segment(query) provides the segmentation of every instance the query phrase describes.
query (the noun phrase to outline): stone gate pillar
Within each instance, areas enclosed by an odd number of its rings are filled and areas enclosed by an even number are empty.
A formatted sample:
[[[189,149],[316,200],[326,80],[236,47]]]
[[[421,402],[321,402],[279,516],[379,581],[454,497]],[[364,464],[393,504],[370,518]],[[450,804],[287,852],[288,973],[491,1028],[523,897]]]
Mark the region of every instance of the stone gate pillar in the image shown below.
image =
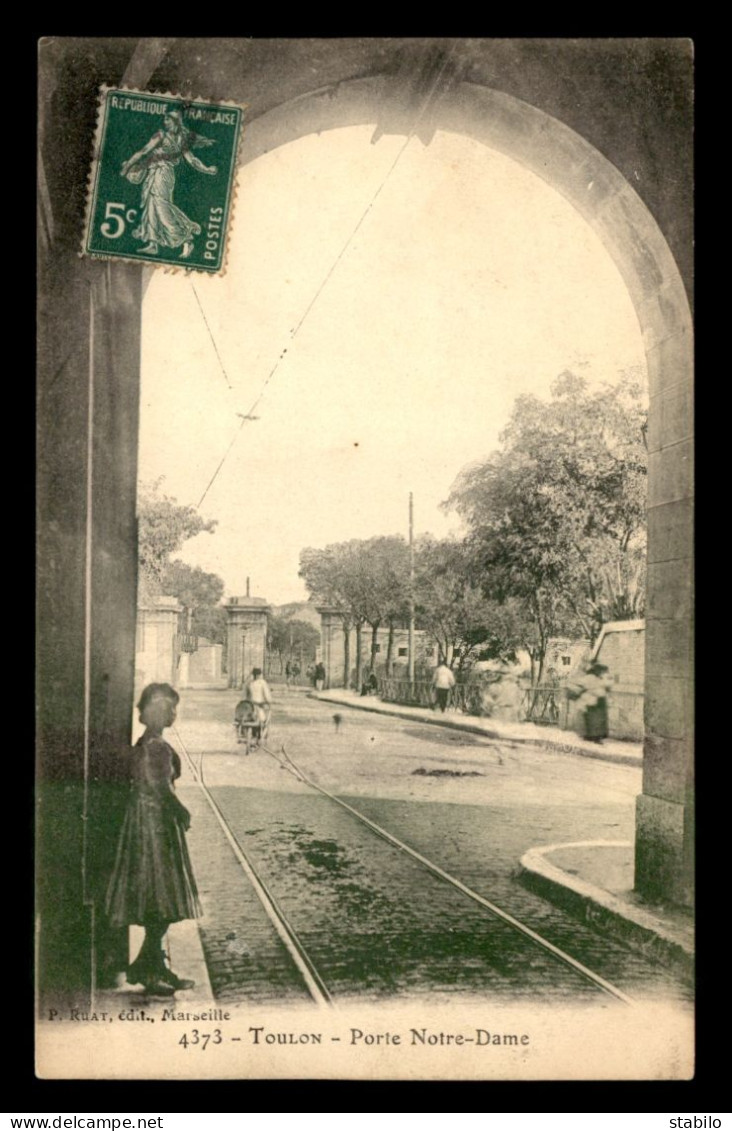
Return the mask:
[[[232,688],[240,688],[254,666],[265,670],[267,627],[267,620],[270,609],[265,598],[247,597],[231,597],[225,606],[228,620],[227,634],[228,686]]]
[[[321,617],[321,641],[320,656],[326,671],[326,688],[335,687],[343,687],[347,682],[345,674],[345,647],[343,618],[341,612],[336,608],[329,606],[318,606],[317,610]]]
[[[179,618],[183,608],[175,597],[162,595],[140,606],[137,611],[137,631],[135,661],[135,697],[138,697],[144,686],[153,682],[166,682],[175,687],[179,681],[179,657],[178,638]]]

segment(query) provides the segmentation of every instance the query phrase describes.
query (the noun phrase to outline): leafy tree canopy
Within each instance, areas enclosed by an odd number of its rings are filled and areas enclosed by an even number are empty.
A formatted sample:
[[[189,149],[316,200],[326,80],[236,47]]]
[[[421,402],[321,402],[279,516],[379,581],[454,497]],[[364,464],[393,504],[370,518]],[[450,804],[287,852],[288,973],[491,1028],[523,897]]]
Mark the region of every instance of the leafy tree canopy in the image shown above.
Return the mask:
[[[484,594],[479,564],[467,544],[456,539],[435,539],[428,536],[418,540],[415,557],[415,611],[418,626],[426,630],[437,643],[441,654],[451,666],[463,667],[468,660],[480,658],[497,658],[514,659],[517,633],[505,630],[507,623],[506,612]]]
[[[615,386],[591,390],[585,380],[565,371],[555,382],[548,403],[534,396],[520,396],[501,438],[501,448],[487,459],[462,470],[445,505],[456,510],[468,521],[470,549],[482,572],[484,592],[498,601],[518,599],[536,635],[535,652],[541,663],[549,636],[568,631],[595,639],[604,621],[643,615],[645,571],[645,508],[647,465],[645,442],[646,411],[639,384],[627,376]]]
[[[228,620],[225,609],[219,605],[207,605],[198,607],[193,610],[192,625],[192,631],[198,637],[207,639],[213,643],[226,644]]]
[[[298,658],[302,655],[303,661],[308,663],[315,659],[316,650],[320,643],[320,633],[313,625],[306,621],[279,615],[271,615],[268,622],[268,638],[269,648],[281,657]]]
[[[191,630],[196,636],[204,638],[214,643],[226,643],[227,615],[219,603],[224,592],[224,582],[218,575],[204,571],[199,567],[189,565],[177,559],[167,565],[160,583],[162,592],[177,598],[182,605],[192,611]]]
[[[174,499],[164,494],[160,490],[162,478],[152,483],[141,485],[138,494],[138,559],[141,578],[147,586],[161,592],[160,586],[170,562],[170,556],[180,550],[185,542],[203,532],[213,532],[217,524],[215,520],[205,521],[194,507],[181,505]]]
[[[167,566],[162,576],[161,583],[165,593],[176,597],[187,608],[194,610],[202,606],[216,606],[220,601],[224,591],[224,582],[217,574],[207,572],[197,566],[191,566],[177,559]]]
[[[401,536],[381,536],[363,540],[354,540],[331,544],[322,549],[308,548],[301,551],[299,575],[304,579],[312,599],[335,606],[356,623],[377,623],[405,617],[408,598],[409,559],[408,548]]]

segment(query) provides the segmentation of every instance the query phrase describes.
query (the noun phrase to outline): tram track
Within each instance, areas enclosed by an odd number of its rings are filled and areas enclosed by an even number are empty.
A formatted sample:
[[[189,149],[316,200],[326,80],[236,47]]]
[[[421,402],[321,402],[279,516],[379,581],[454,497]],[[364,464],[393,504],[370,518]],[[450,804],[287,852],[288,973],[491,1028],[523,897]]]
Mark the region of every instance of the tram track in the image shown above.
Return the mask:
[[[636,1005],[634,999],[609,981],[492,901],[483,896],[351,805],[310,778],[291,756],[283,743],[279,752],[267,746],[260,747],[275,763],[308,788],[338,807],[374,835],[466,899],[525,939],[601,993],[628,1006]],[[245,851],[232,826],[205,781],[202,750],[197,764],[176,727],[175,732],[195,782],[203,794],[236,858],[238,863],[254,890],[267,916],[297,969],[312,1000],[319,1006],[330,1007],[334,1006],[334,995],[299,934],[249,854]]]
[[[189,765],[195,781],[205,797],[239,864],[253,888],[265,912],[299,972],[313,1001],[320,1006],[332,1006],[332,996],[297,933],[266,883],[252,863],[211,792],[205,784],[203,770],[203,750],[197,767],[177,728],[174,728],[177,739]]]

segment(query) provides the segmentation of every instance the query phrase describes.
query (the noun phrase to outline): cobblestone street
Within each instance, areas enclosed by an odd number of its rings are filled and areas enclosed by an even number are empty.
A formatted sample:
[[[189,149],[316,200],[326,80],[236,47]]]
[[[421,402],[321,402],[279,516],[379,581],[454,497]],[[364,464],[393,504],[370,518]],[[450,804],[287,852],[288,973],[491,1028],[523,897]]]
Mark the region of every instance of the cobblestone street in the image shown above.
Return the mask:
[[[245,854],[278,903],[334,998],[380,1000],[391,997],[455,997],[588,1003],[604,996],[590,982],[357,822],[351,815],[286,772],[263,749],[245,757],[231,725],[237,692],[185,692],[177,732]],[[522,886],[515,876],[520,855],[535,846],[590,839],[631,840],[641,770],[379,716],[343,711],[283,689],[276,700],[268,746],[278,752],[283,744],[306,774],[486,898],[638,1000],[688,1000],[690,992],[668,972],[582,924]],[[299,975],[235,857],[205,797],[187,769],[179,790],[193,817],[190,842],[205,912],[200,928],[214,994],[221,1000],[273,1002],[305,1001],[307,994]]]

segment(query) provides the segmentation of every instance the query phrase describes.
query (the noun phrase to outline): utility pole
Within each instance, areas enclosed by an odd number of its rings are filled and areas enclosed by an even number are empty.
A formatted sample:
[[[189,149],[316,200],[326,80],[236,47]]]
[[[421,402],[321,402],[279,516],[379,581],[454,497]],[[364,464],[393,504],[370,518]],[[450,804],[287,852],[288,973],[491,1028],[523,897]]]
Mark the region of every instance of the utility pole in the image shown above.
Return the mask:
[[[414,580],[415,576],[414,561],[413,509],[413,493],[409,492],[409,613],[408,636],[408,678],[411,692],[414,686],[415,678],[414,633],[414,607]]]

